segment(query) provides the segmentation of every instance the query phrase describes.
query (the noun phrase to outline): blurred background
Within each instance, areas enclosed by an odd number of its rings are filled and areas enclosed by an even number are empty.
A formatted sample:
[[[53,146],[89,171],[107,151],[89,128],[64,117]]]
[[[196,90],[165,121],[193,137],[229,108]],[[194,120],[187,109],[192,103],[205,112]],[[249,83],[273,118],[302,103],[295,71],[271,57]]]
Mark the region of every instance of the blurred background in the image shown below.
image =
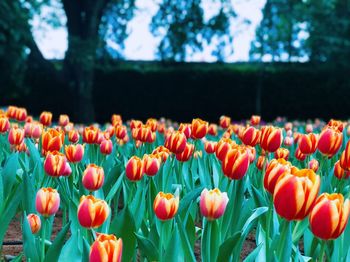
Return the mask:
[[[73,121],[89,123],[93,121],[106,122],[113,113],[121,114],[124,119],[136,118],[143,120],[149,117],[165,117],[180,121],[188,121],[197,116],[215,122],[223,114],[229,115],[235,120],[246,118],[253,114],[260,114],[264,120],[270,120],[278,116],[285,116],[291,119],[332,118],[348,119],[350,111],[350,0],[0,0],[0,105],[14,105],[26,107],[30,114],[38,115],[43,110],[50,110],[57,116],[62,113],[68,113]]]

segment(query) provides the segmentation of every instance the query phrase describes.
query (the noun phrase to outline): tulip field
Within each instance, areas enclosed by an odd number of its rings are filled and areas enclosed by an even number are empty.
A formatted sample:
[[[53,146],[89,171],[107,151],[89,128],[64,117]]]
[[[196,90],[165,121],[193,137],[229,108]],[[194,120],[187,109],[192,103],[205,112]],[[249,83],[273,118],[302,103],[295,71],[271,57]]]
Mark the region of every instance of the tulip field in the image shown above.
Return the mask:
[[[123,261],[350,261],[350,228],[347,224],[350,210],[350,141],[350,125],[345,121],[332,120],[325,122],[318,120],[306,122],[295,121],[289,122],[282,118],[266,124],[257,115],[246,121],[237,122],[225,115],[215,124],[196,118],[190,123],[178,123],[163,119],[134,120],[124,121],[120,115],[112,115],[110,123],[89,125],[73,124],[67,115],[54,116],[49,112],[44,112],[38,117],[31,117],[24,108],[10,106],[0,111],[0,260],[41,262],[46,261],[100,261],[104,262]],[[21,228],[19,253],[4,252],[6,235],[14,221],[19,221]],[[245,253],[248,238],[253,239],[254,245]]]

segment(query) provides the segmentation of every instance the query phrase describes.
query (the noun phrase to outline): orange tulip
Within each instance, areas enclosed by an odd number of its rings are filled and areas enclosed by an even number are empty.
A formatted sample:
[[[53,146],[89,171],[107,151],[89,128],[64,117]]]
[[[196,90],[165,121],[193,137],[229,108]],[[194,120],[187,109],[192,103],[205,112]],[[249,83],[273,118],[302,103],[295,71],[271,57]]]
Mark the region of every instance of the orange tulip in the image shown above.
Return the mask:
[[[340,159],[340,165],[344,170],[349,171],[350,171],[350,139],[347,143],[346,147],[342,153]]]
[[[258,170],[263,170],[266,159],[265,156],[259,156],[256,163],[256,166]]]
[[[298,138],[300,152],[306,155],[308,155],[312,154],[316,151],[317,147],[318,137],[316,134],[310,133],[308,134],[304,134],[300,135],[299,140]]]
[[[68,140],[73,143],[77,143],[79,140],[80,136],[78,131],[74,129],[73,129],[69,131],[68,134]]]
[[[321,133],[319,137],[318,146],[317,146],[319,150],[322,154],[328,156],[326,157],[330,158],[336,154],[342,145],[343,135],[341,132],[333,128],[327,127],[321,132]]]
[[[287,220],[303,220],[309,213],[315,201],[319,191],[320,183],[320,177],[316,175],[314,171],[310,169],[303,169],[297,171],[293,174],[286,172],[280,176],[275,186],[273,198],[276,211],[279,215]]]
[[[127,134],[127,130],[126,126],[120,125],[119,125],[115,127],[115,134],[118,139],[124,139]]]
[[[49,187],[50,188],[42,188],[37,192],[36,197],[36,209],[38,213],[45,217],[48,217],[53,215],[58,211],[60,203],[60,197],[57,191],[58,190],[53,189]]]
[[[299,160],[300,161],[304,161],[306,159],[306,155],[301,152],[299,147],[297,147],[297,149],[295,151],[295,158]]]
[[[120,262],[122,257],[122,253],[123,245],[122,240],[121,238],[117,239],[114,235],[100,234],[99,233],[96,239],[91,246],[90,250],[89,261],[90,262]]]
[[[342,132],[344,128],[344,123],[341,121],[332,119],[328,122],[327,126],[336,129],[334,130],[339,130],[337,131]]]
[[[347,224],[350,210],[350,203],[348,199],[344,200],[343,194],[332,193],[334,194],[323,193],[318,197],[314,206],[310,213],[309,220],[311,230],[313,234],[317,237],[325,240],[334,239],[338,238],[343,232]]]
[[[153,150],[152,154],[157,155],[159,155],[161,158],[163,162],[165,162],[170,154],[171,154],[170,150],[163,146],[158,146],[157,148]]]
[[[149,118],[146,122],[146,126],[151,129],[152,132],[155,132],[157,130],[158,122],[157,120],[153,118]]]
[[[44,169],[46,173],[50,176],[56,177],[63,176],[68,176],[70,175],[72,171],[70,167],[64,154],[61,153],[57,151],[52,151],[54,152],[48,152],[48,153],[44,162]]]
[[[29,214],[28,216],[27,214],[27,219],[30,227],[33,234],[35,234],[40,231],[41,225],[41,221],[39,216],[35,214]]]
[[[24,130],[22,128],[16,127],[12,127],[9,132],[8,136],[8,140],[11,145],[20,145],[24,140]]]
[[[221,116],[219,121],[220,125],[223,129],[225,129],[229,127],[231,123],[231,118],[227,116],[222,115],[224,116]]]
[[[189,160],[192,155],[193,155],[194,151],[195,148],[193,144],[187,143],[186,142],[186,146],[184,151],[180,153],[176,154],[176,159],[181,162],[185,162]]]
[[[42,112],[39,119],[40,123],[44,126],[51,126],[52,120],[52,113],[50,112],[45,111],[43,112]]]
[[[261,117],[256,115],[252,115],[250,121],[251,125],[255,126],[260,124],[260,121]]]
[[[289,156],[289,150],[285,148],[280,148],[276,150],[274,154],[275,159],[284,158],[282,159],[288,160]]]
[[[144,173],[149,176],[153,176],[156,175],[159,170],[161,162],[161,155],[156,154],[153,154],[149,155],[144,155],[143,159],[143,163]]]
[[[111,116],[111,122],[113,126],[123,125],[122,124],[122,117],[120,115],[114,114]]]
[[[252,127],[247,127],[242,129],[239,135],[240,140],[246,145],[253,146],[254,146],[259,143],[260,135],[260,131],[255,128],[251,126]]]
[[[282,135],[282,131],[280,128],[276,128],[272,126],[265,126],[261,128],[261,132],[260,141],[261,148],[268,152],[274,152],[281,146],[283,139]]]
[[[27,110],[24,108],[17,108],[16,113],[15,119],[20,122],[22,122],[26,120],[27,118]]]
[[[109,139],[103,139],[101,143],[100,144],[100,152],[105,155],[108,155],[112,153],[113,148],[113,144],[111,140]]]
[[[238,148],[233,148],[228,151],[224,160],[222,163],[222,168],[224,175],[232,179],[238,180],[242,178],[246,173],[249,167],[250,160],[250,156],[246,148],[242,147],[236,147]]]
[[[339,160],[335,163],[334,168],[334,175],[337,179],[341,180],[339,179],[346,179],[350,177],[350,171],[346,171],[340,166],[340,162]]]
[[[7,117],[3,115],[0,115],[0,133],[4,133],[7,132],[10,128],[10,123]]]
[[[130,123],[130,127],[131,131],[132,129],[141,127],[143,125],[141,121],[137,120],[131,120]]]
[[[212,136],[217,136],[218,132],[217,129],[217,125],[215,124],[210,124],[208,127],[208,134]]]
[[[217,188],[208,191],[206,188],[202,191],[200,198],[200,208],[201,214],[209,220],[209,221],[217,219],[221,217],[224,213],[229,199],[226,192],[222,192]]]
[[[94,164],[89,164],[84,171],[82,179],[82,183],[85,188],[90,191],[95,191],[99,189],[103,186],[104,182],[104,172],[103,168]]]
[[[217,142],[210,141],[206,141],[204,145],[205,150],[208,154],[212,154],[215,153],[217,144]]]
[[[134,156],[130,158],[126,165],[126,175],[129,180],[134,181],[138,181],[142,179],[143,175],[143,161],[139,158],[136,156]]]
[[[179,198],[177,195],[176,198],[173,194],[167,193],[159,192],[156,197],[154,201],[153,208],[156,215],[160,220],[167,220],[171,219],[176,215],[179,205]]]
[[[42,143],[42,152],[45,156],[47,152],[56,151],[60,151],[61,148],[64,142],[64,133],[62,132],[60,132],[55,129],[48,129],[47,131],[43,131],[42,138],[41,137]]]
[[[141,126],[141,127],[134,128],[132,131],[132,137],[136,140],[140,141],[144,143],[152,143],[155,141],[156,137],[156,133],[152,131],[149,127],[145,126]]]
[[[84,155],[84,146],[80,144],[76,144],[78,145],[69,145],[65,146],[65,154],[67,158],[68,161],[72,163],[77,163],[81,161]]]
[[[217,143],[216,150],[216,157],[221,161],[223,161],[224,160],[226,156],[228,151],[232,148],[236,147],[237,145],[235,142],[228,138],[223,138]]]
[[[165,141],[165,147],[169,149],[172,152],[176,154],[181,153],[185,150],[187,140],[185,134],[179,131],[175,131],[168,136]]]
[[[93,126],[88,126],[90,127],[85,127],[83,131],[83,142],[89,144],[98,144],[99,135],[100,131],[97,127]]]
[[[202,120],[198,118],[192,120],[191,129],[191,137],[194,139],[200,139],[204,137],[207,134],[208,130],[208,122]]]
[[[110,211],[108,204],[103,200],[98,199],[91,195],[87,195],[89,196],[82,196],[80,200],[80,205],[79,203],[77,214],[80,225],[86,228],[95,228],[99,227],[105,222],[109,215]]]
[[[266,167],[266,170],[264,176],[264,188],[271,194],[273,194],[277,182],[280,176],[286,172],[290,174],[292,166],[291,163],[282,158],[279,159],[274,159],[269,162]]]

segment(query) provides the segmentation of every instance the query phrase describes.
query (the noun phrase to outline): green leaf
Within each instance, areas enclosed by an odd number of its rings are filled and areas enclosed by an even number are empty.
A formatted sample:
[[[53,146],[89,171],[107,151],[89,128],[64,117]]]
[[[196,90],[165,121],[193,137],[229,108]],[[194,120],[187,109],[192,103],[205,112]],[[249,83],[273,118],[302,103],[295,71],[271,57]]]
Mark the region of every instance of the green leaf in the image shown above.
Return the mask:
[[[71,233],[73,234],[71,236],[68,240],[64,245],[58,261],[80,262],[82,261],[82,258],[83,254],[81,246],[79,245],[81,242],[81,237],[80,230]]]
[[[259,254],[260,251],[263,246],[262,244],[259,244],[246,258],[244,261],[245,262],[254,262]]]
[[[105,201],[110,202],[108,201],[112,200],[115,195],[117,191],[120,187],[123,179],[124,177],[124,171],[119,177],[115,183],[110,190],[105,200]]]
[[[248,219],[244,225],[242,229],[242,235],[247,235],[249,232],[249,227],[254,220],[260,217],[260,216],[268,211],[268,207],[258,207],[260,208],[256,208],[253,213]]]
[[[23,221],[23,247],[25,256],[28,261],[39,261],[38,251],[37,249],[36,240],[33,234],[32,234],[30,226],[28,221],[27,218],[26,212],[24,212]]]
[[[194,255],[193,250],[191,247],[191,245],[185,230],[185,228],[181,219],[180,216],[176,216],[175,218],[178,226],[179,226],[179,231],[183,249],[184,251],[184,256],[186,257],[186,261],[192,261],[192,262],[196,261],[196,259]]]
[[[205,187],[200,187],[193,190],[188,193],[181,199],[178,211],[179,215],[180,214],[184,211],[188,211],[188,209],[191,203],[198,198],[204,188]]]
[[[51,260],[55,261],[59,258],[62,248],[64,244],[66,235],[70,227],[70,223],[72,222],[68,222],[62,229],[58,234],[55,239],[51,246],[49,248],[46,254],[44,262],[50,262]]]
[[[181,247],[180,237],[179,235],[178,226],[175,224],[174,230],[172,234],[172,237],[170,241],[171,244],[170,244],[165,252],[164,262],[165,261],[184,261],[183,253]]]
[[[16,181],[16,173],[18,166],[18,153],[13,153],[15,154],[11,154],[7,160],[5,165],[3,169],[2,170],[2,174],[3,184],[7,186],[4,187],[4,197],[6,198],[10,193],[14,184]]]
[[[90,246],[88,242],[85,238],[84,236],[82,240],[83,242],[83,254],[82,261],[89,261],[90,250]]]
[[[149,261],[154,261],[158,260],[159,256],[159,254],[158,250],[155,245],[152,241],[142,236],[135,233],[136,239],[137,237],[138,246],[143,255],[148,258]]]
[[[305,231],[305,230],[308,226],[309,225],[308,218],[305,219],[297,222],[292,234],[292,240],[294,244],[296,244]]]
[[[10,261],[12,262],[21,262],[23,259],[23,254],[21,254],[17,256]]]
[[[236,245],[237,245],[240,239],[241,233],[242,232],[237,232],[231,237],[230,237],[227,239],[220,245],[219,250],[218,257],[218,261],[222,262],[227,261],[229,261],[230,257],[232,254]]]
[[[26,172],[25,172],[22,177],[23,177],[23,187],[22,200],[23,210],[24,210],[28,213],[34,213],[35,211],[35,197],[36,193],[34,187],[33,181],[33,177],[31,176]]]

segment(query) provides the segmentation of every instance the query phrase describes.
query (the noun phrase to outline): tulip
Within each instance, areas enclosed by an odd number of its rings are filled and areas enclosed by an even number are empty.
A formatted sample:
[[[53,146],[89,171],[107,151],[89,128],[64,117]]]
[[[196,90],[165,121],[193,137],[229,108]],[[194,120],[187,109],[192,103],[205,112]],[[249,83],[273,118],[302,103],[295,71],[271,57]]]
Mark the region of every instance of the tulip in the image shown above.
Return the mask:
[[[35,234],[40,231],[41,225],[41,220],[39,216],[35,214],[29,214],[28,216],[27,214],[27,219],[32,233]]]
[[[323,193],[318,197],[314,206],[310,213],[309,220],[311,230],[314,235],[319,238],[325,240],[335,239],[339,237],[343,232],[347,224],[350,210],[350,203],[348,199],[344,200],[343,194],[332,193],[334,194]]]
[[[266,170],[264,176],[264,187],[269,193],[273,195],[276,184],[280,176],[286,172],[290,174],[292,166],[291,163],[282,158],[280,159],[274,159],[269,162],[266,167]]]
[[[42,143],[42,151],[43,155],[46,155],[47,152],[56,151],[60,151],[61,148],[64,142],[64,133],[62,132],[60,132],[55,129],[48,129],[47,131],[43,131],[42,138],[41,137]]]
[[[320,152],[324,155],[330,158],[336,154],[342,145],[343,135],[341,132],[333,128],[327,127],[321,132],[321,133],[319,137],[318,146],[317,146]]]
[[[282,159],[288,160],[289,156],[289,150],[285,148],[280,148],[276,150],[274,154],[275,159],[284,158]]]
[[[58,122],[59,126],[65,127],[69,122],[69,116],[64,114],[62,114],[59,116],[59,120]]]
[[[334,168],[334,175],[337,179],[341,180],[342,179],[346,179],[350,177],[350,173],[349,171],[345,171],[340,165],[340,161],[339,160],[335,163]]]
[[[344,128],[344,123],[341,121],[332,119],[328,122],[327,126],[336,129],[334,130],[339,130],[337,131],[342,132]]]
[[[43,111],[45,112],[42,112],[39,119],[40,123],[44,126],[51,126],[52,118],[52,114],[53,113],[49,112]]]
[[[130,129],[133,130],[134,128],[138,128],[142,126],[143,125],[141,121],[137,120],[131,120],[130,123]]]
[[[11,145],[20,145],[24,140],[24,130],[22,128],[16,127],[12,127],[9,132],[8,136],[8,140]]]
[[[165,141],[165,147],[169,149],[172,152],[176,154],[182,153],[185,149],[187,140],[185,134],[179,131],[175,131],[168,136]]]
[[[113,126],[123,125],[122,124],[122,117],[120,115],[114,114],[113,114],[111,118],[111,122]]]
[[[200,198],[200,208],[201,214],[209,220],[209,221],[217,219],[221,217],[224,213],[229,199],[226,192],[222,192],[217,188],[208,191],[206,188],[202,191]]]
[[[350,139],[347,143],[345,150],[343,151],[340,158],[340,162],[339,162],[341,167],[345,170],[348,171],[350,171]]]
[[[161,155],[153,154],[149,155],[144,155],[143,159],[143,163],[144,173],[149,176],[153,176],[156,175],[159,170],[161,162]]]
[[[159,155],[161,158],[163,162],[165,162],[170,154],[171,154],[170,150],[163,146],[161,146],[157,147],[157,148],[153,150],[152,154],[155,155]]]
[[[50,188],[42,188],[37,192],[36,197],[36,208],[37,212],[41,214],[42,216],[47,217],[54,215],[58,210],[60,205],[60,197],[57,191],[58,190],[53,189],[49,187]]]
[[[273,197],[274,201],[274,205],[277,213],[282,217],[289,221],[292,220],[303,220],[309,213],[315,201],[319,191],[320,183],[320,177],[316,175],[314,171],[310,169],[303,169],[297,171],[293,174],[286,172],[280,176],[276,184],[274,191]]]
[[[80,200],[80,205],[79,203],[77,214],[80,225],[86,228],[96,228],[101,226],[107,219],[109,215],[110,211],[108,204],[103,200],[98,199],[91,195],[87,196],[83,195]]]
[[[103,186],[104,182],[104,172],[103,168],[98,166],[94,164],[89,164],[83,172],[82,183],[85,188],[90,191],[95,191],[99,189]]]
[[[290,122],[287,122],[287,124],[286,122],[284,127],[287,132],[292,130],[293,126],[294,125]]]
[[[246,145],[253,146],[255,146],[258,142],[259,144],[260,135],[260,131],[255,128],[251,126],[243,129],[242,130],[239,135],[240,140]]]
[[[176,159],[181,162],[185,162],[189,160],[192,155],[193,155],[194,151],[195,148],[193,144],[187,143],[186,142],[186,146],[184,151],[180,153],[176,154]]]
[[[7,117],[3,115],[0,115],[0,133],[6,133],[10,128],[10,123]]]
[[[221,161],[223,161],[224,160],[226,156],[228,151],[232,148],[236,147],[237,145],[235,142],[228,138],[223,138],[217,143],[216,150],[216,157]]]
[[[127,134],[127,130],[126,126],[120,125],[118,126],[116,126],[115,129],[115,134],[118,139],[124,139]]]
[[[176,215],[179,205],[179,198],[177,195],[176,198],[173,194],[167,193],[159,192],[156,197],[154,201],[153,208],[156,215],[160,220],[167,220],[171,219]]]
[[[61,153],[57,151],[52,151],[54,152],[48,152],[48,153],[44,162],[44,169],[46,173],[50,176],[57,177],[62,176],[66,176],[70,175],[72,171],[70,167],[64,154]]]
[[[284,145],[289,147],[290,146],[293,144],[293,138],[291,137],[285,137],[284,141]]]
[[[100,152],[105,155],[108,155],[112,153],[113,145],[112,141],[109,139],[104,139],[100,144]]]
[[[72,143],[77,143],[79,140],[80,136],[78,131],[74,129],[73,129],[69,131],[68,134],[68,140]]]
[[[42,124],[33,122],[28,122],[24,125],[25,135],[27,137],[29,137],[35,139],[39,139],[42,133],[43,129]]]
[[[313,128],[312,124],[307,124],[305,130],[307,133],[312,133],[313,132]]]
[[[259,156],[257,162],[256,161],[256,166],[258,170],[263,170],[266,159],[265,156]]]
[[[295,158],[299,160],[300,161],[304,161],[306,159],[306,155],[301,152],[299,147],[297,147],[297,149],[295,151]]]
[[[112,235],[102,234],[98,234],[97,238],[96,239],[91,246],[90,250],[89,261],[90,262],[120,262],[122,257],[122,255],[123,243],[121,238],[117,239],[116,236]]]
[[[231,149],[227,152],[225,159],[222,163],[222,168],[224,175],[232,179],[238,180],[242,178],[246,173],[249,167],[250,159],[250,157],[248,152],[246,148],[242,147],[239,147]]]
[[[208,127],[208,134],[212,136],[217,136],[218,131],[217,130],[217,125],[215,124],[210,124]]]
[[[99,135],[100,131],[97,127],[93,126],[88,126],[90,127],[85,127],[83,131],[83,142],[87,143],[88,144],[98,144]]]
[[[153,118],[149,118],[148,120],[147,118],[146,125],[147,127],[151,129],[152,132],[155,132],[157,130],[158,122],[157,120]]]
[[[215,153],[217,144],[217,142],[210,141],[206,141],[204,145],[205,150],[208,154],[212,154]]]
[[[134,181],[138,181],[142,179],[143,175],[143,161],[139,158],[140,157],[134,156],[130,158],[126,165],[126,175],[129,180]]]
[[[315,159],[311,159],[308,164],[308,168],[314,170],[312,171],[317,172],[319,167],[319,162]]]
[[[316,151],[317,147],[318,137],[316,134],[310,133],[308,134],[304,134],[300,135],[299,140],[298,138],[300,152],[306,155],[308,155],[312,154]]]
[[[256,126],[260,124],[260,121],[261,117],[256,115],[252,115],[250,121],[251,125]]]
[[[224,116],[224,115],[220,117],[219,123],[221,127],[221,128],[225,129],[229,127],[231,123],[231,118],[227,116]]]
[[[198,118],[192,120],[191,129],[191,137],[194,139],[200,139],[204,137],[207,134],[208,130],[208,122],[202,120]]]
[[[81,161],[84,155],[84,145],[78,144],[76,145],[69,145],[65,146],[65,154],[68,161],[72,163],[77,163]]]
[[[27,118],[27,110],[24,108],[17,108],[16,113],[15,119],[19,122],[22,122],[26,120]]]
[[[16,119],[16,117],[17,107],[13,106],[9,106],[7,109],[6,114],[6,116],[10,118],[11,119]]]
[[[281,146],[283,139],[282,135],[282,131],[280,128],[276,128],[272,126],[265,126],[261,128],[261,132],[260,141],[261,148],[268,152],[274,152]]]
[[[149,127],[145,126],[141,126],[141,127],[134,128],[132,131],[132,137],[136,140],[140,141],[144,143],[152,143],[154,142],[156,137],[156,133],[152,131]]]

